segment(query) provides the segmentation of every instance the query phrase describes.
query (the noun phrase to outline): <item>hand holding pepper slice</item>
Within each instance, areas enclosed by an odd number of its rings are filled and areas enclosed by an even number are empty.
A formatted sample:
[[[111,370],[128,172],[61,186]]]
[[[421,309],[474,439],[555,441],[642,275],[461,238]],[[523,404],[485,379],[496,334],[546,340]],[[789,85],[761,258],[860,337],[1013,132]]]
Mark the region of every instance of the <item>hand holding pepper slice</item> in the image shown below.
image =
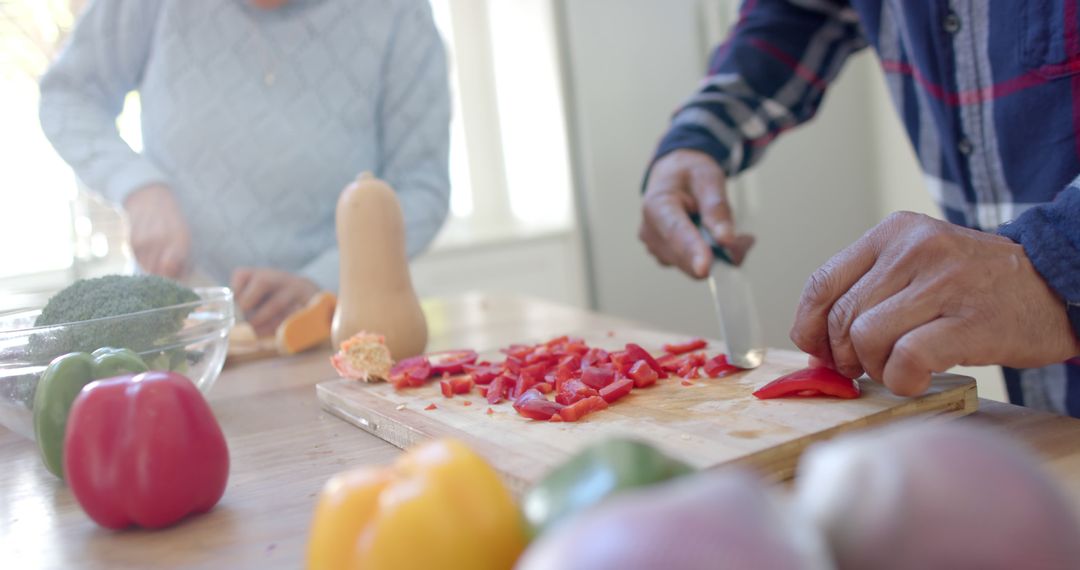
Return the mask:
[[[859,398],[861,392],[858,381],[848,378],[829,368],[823,367],[812,367],[793,372],[776,379],[755,391],[753,395],[760,399],[768,399],[790,397],[817,397],[828,396],[845,399]]]
[[[136,353],[128,349],[100,348],[92,353],[71,353],[58,357],[52,361],[43,373],[37,385],[33,408],[33,419],[36,441],[44,464],[49,471],[60,478],[64,477],[63,459],[65,435],[71,406],[82,389],[93,380],[146,371],[148,367]]]
[[[526,545],[526,534],[521,516],[509,493],[491,467],[463,444],[454,440],[437,440],[409,450],[390,467],[361,469],[337,475],[325,485],[316,508],[309,542],[307,563],[309,569],[398,569],[425,568],[483,570],[510,570]]]
[[[93,382],[82,390],[71,409],[64,452],[65,473],[73,494],[89,517],[105,528],[120,529],[134,524],[146,528],[158,528],[170,525],[191,514],[208,511],[219,501],[225,490],[229,467],[228,449],[222,432],[207,402],[189,378],[172,372],[154,371],[131,376],[123,376]]]

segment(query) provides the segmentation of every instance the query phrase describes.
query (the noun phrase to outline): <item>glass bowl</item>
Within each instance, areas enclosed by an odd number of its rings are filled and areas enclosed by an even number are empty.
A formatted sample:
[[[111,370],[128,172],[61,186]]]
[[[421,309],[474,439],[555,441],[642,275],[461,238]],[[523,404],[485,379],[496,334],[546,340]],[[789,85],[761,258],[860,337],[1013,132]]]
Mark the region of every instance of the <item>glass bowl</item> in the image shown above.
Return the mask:
[[[126,346],[137,352],[153,370],[173,370],[190,378],[203,394],[208,393],[220,373],[227,355],[228,335],[234,321],[233,295],[227,287],[195,288],[199,301],[122,315],[45,327],[32,326],[41,310],[31,310],[0,315],[0,425],[33,440],[32,407],[38,380],[50,361],[77,346],[81,351],[92,351],[94,334],[104,326],[115,331],[117,326],[131,331],[154,326],[164,319],[182,319],[182,327],[177,333],[162,338],[131,342],[137,346]]]

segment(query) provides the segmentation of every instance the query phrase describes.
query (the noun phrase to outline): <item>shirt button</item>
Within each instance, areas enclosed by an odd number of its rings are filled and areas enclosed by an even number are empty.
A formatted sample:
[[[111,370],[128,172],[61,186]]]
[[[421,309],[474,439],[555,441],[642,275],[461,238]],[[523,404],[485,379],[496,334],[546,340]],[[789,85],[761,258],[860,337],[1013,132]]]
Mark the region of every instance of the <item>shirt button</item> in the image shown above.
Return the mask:
[[[954,34],[960,31],[961,27],[961,21],[958,15],[954,12],[949,12],[945,17],[943,21],[943,29],[950,34]]]
[[[957,149],[961,154],[966,156],[972,154],[974,150],[974,145],[969,139],[965,138],[960,140],[957,144]]]

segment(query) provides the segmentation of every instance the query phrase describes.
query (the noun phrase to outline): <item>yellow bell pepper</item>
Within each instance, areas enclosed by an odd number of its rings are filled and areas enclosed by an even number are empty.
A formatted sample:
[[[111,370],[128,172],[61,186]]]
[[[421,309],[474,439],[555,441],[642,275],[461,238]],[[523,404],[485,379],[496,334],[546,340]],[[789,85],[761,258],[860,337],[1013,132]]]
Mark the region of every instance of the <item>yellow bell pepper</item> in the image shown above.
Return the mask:
[[[461,442],[453,440],[438,440],[413,448],[388,467],[360,469],[336,475],[324,487],[316,508],[308,548],[308,568],[313,570],[367,569],[509,570],[513,566],[528,542],[524,521],[510,494],[491,467]]]

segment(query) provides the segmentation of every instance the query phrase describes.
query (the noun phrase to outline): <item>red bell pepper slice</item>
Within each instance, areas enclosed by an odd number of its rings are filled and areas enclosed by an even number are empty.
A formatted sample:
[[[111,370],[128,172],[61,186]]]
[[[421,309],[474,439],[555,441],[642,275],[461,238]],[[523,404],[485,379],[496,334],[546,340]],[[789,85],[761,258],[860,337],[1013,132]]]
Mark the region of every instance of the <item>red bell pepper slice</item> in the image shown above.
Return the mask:
[[[682,343],[665,344],[662,348],[666,353],[677,355],[683,354],[706,348],[708,346],[708,342],[702,338],[698,338]]]
[[[760,399],[767,399],[789,397],[824,397],[828,396],[845,399],[859,398],[861,391],[858,381],[846,377],[831,369],[823,367],[813,367],[796,371],[776,379],[755,391],[753,395]]]
[[[430,363],[426,357],[421,355],[404,359],[395,364],[391,369],[388,380],[397,389],[422,386],[433,374],[432,368]]]
[[[581,400],[571,405],[567,406],[552,416],[551,421],[575,422],[589,413],[607,408],[609,403],[599,396],[593,396]]]
[[[448,382],[450,383],[453,394],[466,394],[470,393],[474,385],[474,382],[470,375],[460,375],[449,379]]]
[[[513,405],[514,409],[521,415],[531,419],[544,421],[548,420],[556,413],[557,413],[565,407],[557,402],[550,401],[534,388],[526,391],[516,399]]]
[[[439,382],[442,395],[446,398],[452,398],[453,394],[454,394],[452,386],[448,380],[442,380]]]
[[[665,378],[668,376],[667,372],[662,366],[659,361],[655,358],[647,351],[639,345],[634,343],[627,343],[625,349],[628,356],[634,361],[644,360],[657,374],[659,378]]]
[[[681,355],[668,354],[657,359],[658,363],[665,372],[670,373],[676,373],[682,367],[686,360],[686,357]]]
[[[582,373],[581,382],[590,387],[596,390],[600,390],[615,381],[615,371],[611,369],[598,367],[588,367]]]
[[[634,381],[629,378],[623,378],[605,387],[599,391],[599,395],[609,404],[629,394],[634,387]]]
[[[122,376],[94,382],[84,387],[72,405],[65,435],[64,460],[65,478],[76,499],[92,520],[107,528],[119,529],[134,525],[149,528],[166,527],[189,515],[209,511],[219,500],[225,491],[229,470],[229,454],[225,438],[207,402],[189,379],[173,372],[152,371],[133,376]]]
[[[633,380],[635,388],[642,388],[650,386],[656,383],[658,376],[655,370],[644,360],[639,360],[632,366],[628,376]]]

